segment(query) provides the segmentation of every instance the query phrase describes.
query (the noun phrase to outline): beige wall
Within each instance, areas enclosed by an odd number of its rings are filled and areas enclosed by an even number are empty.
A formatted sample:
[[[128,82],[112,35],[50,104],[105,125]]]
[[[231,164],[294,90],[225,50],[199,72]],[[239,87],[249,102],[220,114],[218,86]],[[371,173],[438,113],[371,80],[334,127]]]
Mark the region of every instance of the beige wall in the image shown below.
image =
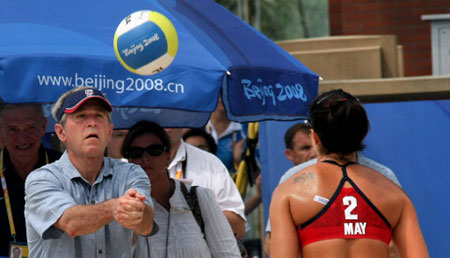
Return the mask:
[[[342,89],[356,96],[364,103],[395,101],[431,100],[442,99],[450,99],[450,76],[420,76],[416,77],[389,78],[375,79],[353,80],[325,80],[319,82],[319,93],[335,89]]]
[[[288,52],[313,71],[326,80],[356,79],[375,78],[389,78],[403,76],[403,62],[398,58],[403,58],[402,53],[402,48],[397,45],[396,35],[363,35],[361,36],[337,36],[318,38],[313,38],[283,41],[278,41],[277,44]]]

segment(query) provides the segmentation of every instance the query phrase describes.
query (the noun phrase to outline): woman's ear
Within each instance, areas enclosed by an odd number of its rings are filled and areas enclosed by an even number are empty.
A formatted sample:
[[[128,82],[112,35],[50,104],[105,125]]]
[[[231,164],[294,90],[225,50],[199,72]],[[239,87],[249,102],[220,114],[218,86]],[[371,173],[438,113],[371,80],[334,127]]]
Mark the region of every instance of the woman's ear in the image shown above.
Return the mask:
[[[312,142],[316,144],[316,145],[320,143],[320,138],[316,132],[315,133],[314,129],[310,129],[310,137]]]
[[[310,137],[313,148],[318,155],[320,153],[319,149],[320,150],[321,141],[319,136],[318,135],[314,130],[315,129],[311,129],[310,133]]]

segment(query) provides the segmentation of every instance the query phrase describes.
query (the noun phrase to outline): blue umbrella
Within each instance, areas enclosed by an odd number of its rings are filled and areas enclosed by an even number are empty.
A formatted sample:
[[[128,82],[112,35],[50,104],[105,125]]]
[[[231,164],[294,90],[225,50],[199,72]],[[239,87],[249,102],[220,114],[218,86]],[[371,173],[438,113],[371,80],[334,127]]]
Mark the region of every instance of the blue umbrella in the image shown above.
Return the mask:
[[[117,0],[39,1],[26,0],[22,1],[0,1],[0,97],[7,103],[54,103],[61,94],[74,87],[83,85],[96,87],[105,93],[115,107],[120,107],[112,114],[116,128],[128,127],[138,119],[151,119],[167,127],[200,127],[206,124],[211,112],[216,108],[218,96],[221,92],[229,118],[238,122],[269,120],[292,120],[306,117],[308,104],[318,93],[318,76],[259,32],[212,0],[141,0],[125,1]],[[113,48],[113,38],[116,28],[122,19],[138,10],[152,10],[163,14],[173,23],[178,35],[178,51],[172,64],[162,72],[149,76],[136,75],[123,68],[115,56]]]

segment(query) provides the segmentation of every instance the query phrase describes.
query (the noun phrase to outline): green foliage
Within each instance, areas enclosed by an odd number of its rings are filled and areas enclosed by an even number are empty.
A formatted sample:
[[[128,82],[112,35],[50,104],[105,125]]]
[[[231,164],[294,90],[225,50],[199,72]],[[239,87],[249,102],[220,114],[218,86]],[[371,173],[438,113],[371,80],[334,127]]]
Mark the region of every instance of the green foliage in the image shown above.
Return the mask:
[[[216,0],[216,1],[235,14],[243,18],[242,12],[244,4],[248,3],[249,16],[249,23],[259,30],[268,37],[275,41],[281,40],[310,37],[314,37],[329,36],[328,0],[250,0],[246,1],[242,0]],[[302,6],[304,15],[304,22],[302,22],[301,11]],[[261,20],[257,20],[259,16]]]
[[[320,37],[329,36],[329,17],[328,0],[303,0],[305,8],[306,13],[305,14],[310,34],[309,38],[310,37]]]

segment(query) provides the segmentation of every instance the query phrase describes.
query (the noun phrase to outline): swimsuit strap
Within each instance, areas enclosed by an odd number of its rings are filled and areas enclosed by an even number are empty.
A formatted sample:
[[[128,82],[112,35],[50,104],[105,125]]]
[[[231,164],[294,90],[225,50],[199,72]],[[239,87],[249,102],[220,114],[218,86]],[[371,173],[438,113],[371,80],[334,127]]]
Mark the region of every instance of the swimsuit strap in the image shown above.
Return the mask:
[[[325,162],[327,163],[336,165],[340,167],[341,167],[343,175],[344,180],[345,179],[348,179],[348,177],[346,169],[347,166],[353,164],[358,164],[355,162],[350,161],[343,165],[341,165],[335,161],[333,160],[325,160],[321,162]]]

